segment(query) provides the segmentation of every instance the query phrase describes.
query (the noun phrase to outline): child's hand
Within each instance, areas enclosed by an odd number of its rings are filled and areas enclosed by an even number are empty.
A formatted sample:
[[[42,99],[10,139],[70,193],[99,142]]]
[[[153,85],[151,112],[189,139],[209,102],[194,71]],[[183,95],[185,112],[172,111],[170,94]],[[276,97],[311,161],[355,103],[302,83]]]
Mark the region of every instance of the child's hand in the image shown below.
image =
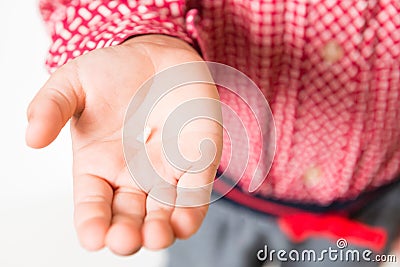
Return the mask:
[[[124,116],[130,100],[143,82],[157,72],[168,67],[185,62],[202,60],[189,45],[173,37],[154,35],[133,38],[118,46],[95,50],[68,63],[55,72],[33,100],[28,109],[29,124],[26,137],[28,145],[35,148],[45,147],[53,141],[67,121],[71,118],[71,128],[73,147],[74,200],[75,204],[75,224],[79,239],[86,249],[97,250],[106,245],[115,253],[125,255],[134,253],[142,246],[152,249],[164,248],[172,244],[175,238],[187,238],[196,232],[205,216],[207,210],[206,206],[194,208],[176,208],[162,204],[150,197],[138,187],[130,176],[124,161],[122,142],[122,129]],[[155,166],[167,179],[187,185],[207,184],[213,180],[219,160],[222,144],[222,128],[214,122],[203,122],[187,124],[188,132],[197,132],[200,136],[188,135],[182,139],[183,145],[189,154],[194,155],[198,152],[198,140],[206,138],[211,139],[217,144],[218,155],[211,166],[193,179],[192,175],[174,170],[164,161],[156,161],[161,152],[160,133],[156,132],[149,141]],[[155,124],[161,123],[172,109],[184,101],[200,97],[218,98],[217,89],[212,85],[197,84],[174,91],[150,118],[151,122]]]

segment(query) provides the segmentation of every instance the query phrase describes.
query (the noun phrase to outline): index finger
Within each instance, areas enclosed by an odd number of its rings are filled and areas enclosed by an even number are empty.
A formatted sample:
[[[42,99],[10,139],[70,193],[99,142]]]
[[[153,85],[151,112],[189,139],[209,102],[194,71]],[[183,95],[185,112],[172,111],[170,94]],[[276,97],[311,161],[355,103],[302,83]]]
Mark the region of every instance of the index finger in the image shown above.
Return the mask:
[[[100,177],[88,174],[84,174],[75,178],[74,185],[74,217],[75,225],[79,241],[84,248],[91,251],[99,250],[105,246],[105,238],[111,223],[112,213],[111,207],[113,196],[113,190],[110,184]]]

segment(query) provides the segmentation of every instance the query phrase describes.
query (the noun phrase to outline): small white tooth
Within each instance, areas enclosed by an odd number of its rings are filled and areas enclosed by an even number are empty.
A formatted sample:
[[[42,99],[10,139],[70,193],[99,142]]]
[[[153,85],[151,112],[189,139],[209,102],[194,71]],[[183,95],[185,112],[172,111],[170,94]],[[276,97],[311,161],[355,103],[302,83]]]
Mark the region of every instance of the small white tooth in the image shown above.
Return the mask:
[[[142,143],[146,143],[148,140],[151,134],[152,129],[150,127],[146,126],[144,130],[138,135],[136,139],[138,139],[136,140]]]

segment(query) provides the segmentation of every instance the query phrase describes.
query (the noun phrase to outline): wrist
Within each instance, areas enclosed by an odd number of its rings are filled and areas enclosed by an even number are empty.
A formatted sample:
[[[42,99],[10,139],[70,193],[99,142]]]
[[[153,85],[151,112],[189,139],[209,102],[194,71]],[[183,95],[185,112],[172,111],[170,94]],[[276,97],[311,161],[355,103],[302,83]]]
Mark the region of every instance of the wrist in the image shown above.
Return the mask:
[[[120,45],[130,46],[135,45],[141,44],[139,45],[156,45],[164,47],[179,49],[187,50],[191,52],[196,52],[194,53],[198,54],[195,50],[190,44],[183,40],[176,37],[167,35],[159,34],[147,34],[145,35],[134,36],[134,37],[128,39]]]
[[[185,41],[178,38],[166,35],[158,34],[148,34],[146,35],[142,35],[131,38],[122,43],[121,46],[138,49],[148,57],[152,62],[156,70],[160,70],[169,67],[173,65],[194,61],[203,61],[203,60],[196,50],[189,44]]]

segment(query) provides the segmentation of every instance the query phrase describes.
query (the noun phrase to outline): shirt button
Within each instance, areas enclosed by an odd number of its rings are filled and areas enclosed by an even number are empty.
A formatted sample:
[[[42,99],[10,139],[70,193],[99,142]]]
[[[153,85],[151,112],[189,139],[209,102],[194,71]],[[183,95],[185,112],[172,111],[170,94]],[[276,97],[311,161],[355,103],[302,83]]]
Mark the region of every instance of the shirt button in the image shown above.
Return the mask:
[[[303,181],[305,185],[309,188],[316,186],[320,181],[322,176],[322,172],[320,168],[316,167],[310,167],[304,172],[303,177]]]
[[[343,48],[341,47],[339,43],[338,43],[334,40],[333,40],[326,43],[322,50],[322,57],[324,60],[325,61],[332,64],[338,61],[343,58],[344,54]]]

